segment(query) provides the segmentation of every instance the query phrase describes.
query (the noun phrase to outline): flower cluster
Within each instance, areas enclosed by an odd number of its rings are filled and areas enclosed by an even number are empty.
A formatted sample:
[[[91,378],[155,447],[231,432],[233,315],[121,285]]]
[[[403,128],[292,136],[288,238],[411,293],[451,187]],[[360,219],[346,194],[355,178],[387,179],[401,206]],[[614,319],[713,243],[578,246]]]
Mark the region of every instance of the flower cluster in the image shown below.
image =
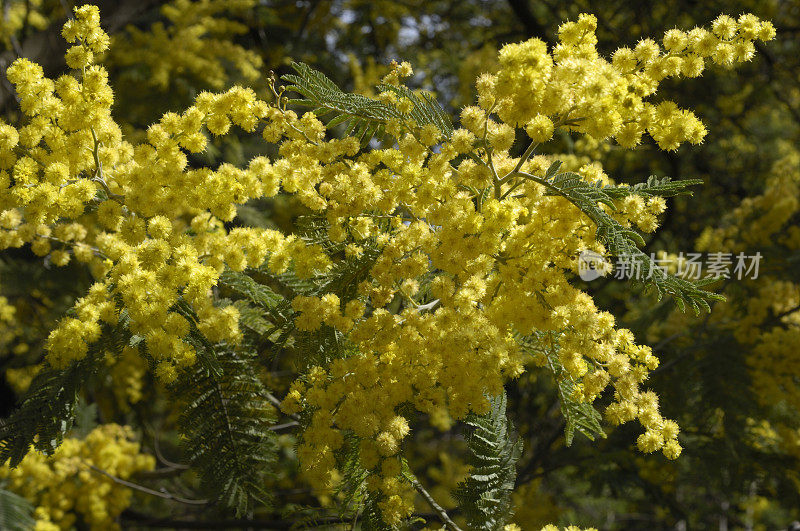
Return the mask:
[[[236,309],[214,307],[210,291],[225,265],[235,270],[261,265],[271,251],[270,266],[280,273],[293,263],[300,274],[326,269],[328,262],[319,249],[277,232],[250,228],[226,230],[222,224],[236,216],[236,206],[254,197],[268,197],[278,192],[279,177],[266,158],[255,158],[245,170],[225,164],[215,169],[188,167],[187,154],[204,150],[207,140],[205,130],[218,135],[227,133],[233,123],[250,132],[271,110],[251,90],[235,87],[222,94],[202,93],[182,115],[169,113],[147,130],[147,142],[135,146],[124,140],[110,113],[113,97],[104,67],[93,63],[93,56],[108,47],[108,38],[99,25],[99,11],[91,5],[75,9],[76,18],[65,25],[64,36],[75,44],[67,53],[72,66],[82,69],[78,76],[64,75],[54,82],[44,77],[40,66],[21,58],[8,68],[8,78],[16,87],[28,124],[20,128],[0,124],[0,179],[2,186],[2,248],[30,245],[33,251],[61,267],[73,259],[88,264],[98,281],[75,306],[77,316],[63,319],[47,340],[49,364],[60,367],[85,356],[89,344],[99,339],[103,326],[116,324],[122,304],[132,322],[130,330],[145,337],[151,355],[159,362],[158,375],[167,382],[175,378],[177,369],[194,363],[194,349],[183,340],[191,328],[186,318],[171,310],[179,298],[193,305],[199,330],[211,341],[235,343],[239,337]]]
[[[636,419],[646,428],[636,443],[643,452],[661,451],[671,459],[681,454],[677,424],[659,415],[657,395],[639,388],[659,362],[648,347],[636,346],[629,331],[615,329],[613,316],[596,308],[590,297],[570,285],[571,257],[585,247],[605,251],[581,211],[528,176],[542,175],[552,161],[548,157],[510,156],[518,128],[524,129],[534,144],[548,141],[560,126],[599,139],[614,135],[623,146],[635,146],[646,129],[663,149],[674,149],[683,141],[701,141],[706,132],[696,116],[668,102],[656,105],[645,102],[666,76],[699,76],[705,57],[724,65],[750,58],[753,38],[771,39],[772,27],[747,15],[730,25],[726,16],[715,21],[713,31],[667,32],[664,52],[652,41],[642,41],[635,51],[621,49],[610,63],[595,52],[594,18],[588,15],[561,27],[561,42],[550,54],[541,40],[509,45],[500,50],[500,72],[478,78],[479,105],[462,111],[462,127],[448,140],[418,125],[389,124],[386,130],[397,136],[397,147],[370,151],[345,164],[322,156],[328,145],[294,138],[282,143],[281,154],[290,160],[293,175],[303,174],[306,190],[315,190],[307,205],[325,211],[332,241],[366,242],[382,250],[358,292],[370,311],[360,318],[351,303],[330,295],[294,300],[301,330],[335,327],[351,341],[359,354],[313,368],[304,379],[294,384],[283,407],[290,414],[305,408],[314,412],[300,451],[302,465],[313,483],[323,487],[337,476],[335,455],[343,444],[342,432],[359,436],[361,464],[378,475],[367,486],[400,506],[402,495],[392,490],[397,459],[409,427],[397,411],[404,402],[432,415],[444,408],[455,419],[487,410],[486,396],[499,393],[505,380],[520,375],[528,361],[544,366],[557,362],[574,382],[575,399],[590,403],[610,384],[616,400],[606,409],[606,417],[614,425]],[[613,216],[624,225],[654,231],[665,201],[631,195],[621,200]],[[598,165],[576,167],[588,182],[609,182]],[[518,335],[549,338],[532,350],[519,346]],[[398,296],[406,307],[397,314],[384,309]],[[404,112],[404,102],[378,95]],[[735,54],[725,60],[729,46]]]
[[[70,529],[79,518],[89,529],[98,531],[119,528],[115,520],[120,513],[130,505],[132,490],[110,479],[105,473],[123,480],[138,472],[155,469],[155,458],[141,453],[139,443],[132,441],[133,432],[129,427],[106,423],[94,429],[83,439],[67,438],[51,457],[36,453],[29,453],[17,468],[0,467],[0,477],[8,482],[7,488],[31,501],[36,507],[37,531],[56,531],[60,529]]]
[[[478,83],[479,105],[484,110],[494,109],[507,126],[523,126],[530,137],[538,142],[551,138],[554,116],[573,130],[599,139],[614,137],[623,147],[633,147],[639,143],[644,132],[648,132],[663,150],[675,150],[683,142],[700,143],[706,134],[705,128],[692,111],[681,109],[671,100],[654,103],[646,100],[658,91],[659,84],[666,78],[696,77],[702,74],[706,60],[725,67],[751,59],[754,53],[754,39],[769,40],[776,34],[772,25],[748,14],[736,20],[724,15],[715,20],[710,31],[700,28],[685,32],[678,29],[667,31],[661,45],[650,39],[641,40],[634,49],[621,48],[614,52],[611,62],[603,58],[596,51],[596,17],[582,14],[577,21],[564,23],[559,29],[560,43],[549,54],[546,43],[538,39],[505,46],[500,52],[500,72],[496,75],[483,75]],[[470,114],[479,112],[468,108]],[[504,128],[497,124],[498,132]]]
[[[534,365],[570,381],[573,401],[590,405],[610,386],[613,399],[604,414],[613,425],[638,420],[645,429],[636,443],[643,452],[661,451],[670,459],[680,455],[677,424],[660,416],[657,396],[641,387],[659,360],[572,283],[580,250],[607,252],[590,217],[542,178],[554,159],[534,153],[537,144],[549,141],[559,128],[576,131],[595,141],[613,136],[624,148],[636,145],[646,130],[662,149],[673,150],[684,141],[699,143],[707,132],[695,115],[671,102],[649,103],[663,78],[699,76],[707,58],[723,66],[750,59],[754,38],[771,39],[773,28],[751,16],[717,18],[711,30],[669,31],[660,46],[649,39],[606,60],[596,52],[595,19],[588,14],[559,28],[560,42],[552,51],[536,39],[502,48],[498,73],[477,79],[478,105],[463,109],[460,128],[451,133],[412,119],[413,101],[387,89],[376,98],[398,112],[382,125],[393,140],[365,150],[357,138],[332,139],[314,112],[298,116],[277,92],[274,104],[259,100],[253,90],[236,87],[220,94],[201,93],[184,113],[167,113],[147,130],[145,143],[128,143],[110,113],[113,97],[105,69],[93,59],[109,45],[95,7],[83,6],[63,32],[74,45],[67,53],[68,64],[79,71],[51,81],[38,65],[21,58],[8,69],[8,78],[17,88],[26,126],[0,125],[0,241],[4,248],[26,245],[58,266],[75,259],[88,265],[97,281],[47,338],[48,363],[60,368],[86,356],[90,344],[124,317],[129,331],[140,336],[161,380],[169,383],[197,357],[191,335],[228,346],[239,343],[238,311],[232,306],[219,306],[212,292],[225,268],[235,271],[263,267],[275,275],[291,269],[299,278],[314,277],[345,261],[358,262],[368,274],[351,288],[292,299],[297,334],[332,333],[345,348],[327,364],[313,366],[292,385],[282,410],[309,418],[298,453],[307,479],[320,490],[342,477],[337,458],[346,440],[357,440],[360,465],[369,472],[365,485],[375,495],[386,522],[397,523],[413,511],[412,489],[401,473],[403,442],[411,431],[409,407],[437,418],[464,419],[470,412],[482,414],[507,382]],[[327,225],[327,247],[278,230],[229,226],[242,203],[280,193],[293,196]],[[275,160],[259,155],[244,169],[226,163],[215,168],[190,166],[189,155],[205,150],[209,135],[226,135],[234,125],[249,133],[260,129],[264,141],[280,145]],[[665,201],[630,195],[619,200],[612,218],[624,227],[654,231]],[[609,181],[598,164],[575,164],[579,177],[593,183]],[[397,89],[412,68],[396,63],[383,81]],[[531,138],[521,155],[514,145],[521,129]]]
[[[175,77],[191,75],[209,87],[218,90],[223,88],[231,76],[225,65],[231,64],[243,81],[253,81],[258,78],[263,59],[254,51],[246,49],[232,41],[234,37],[248,32],[248,26],[227,16],[245,15],[258,3],[253,0],[214,0],[199,2],[188,0],[177,0],[162,6],[161,13],[170,23],[166,26],[157,22],[147,32],[131,25],[126,28],[126,34],[114,40],[110,60],[119,66],[134,65],[144,65],[148,70],[149,84],[165,90]]]
[[[757,396],[766,404],[786,401],[796,406],[800,403],[800,395],[794,382],[794,371],[800,350],[800,332],[797,327],[800,317],[796,310],[800,303],[800,285],[775,273],[768,274],[747,285],[750,296],[741,307],[727,305],[716,312],[711,322],[730,330],[738,342],[749,350],[748,362]],[[714,249],[740,253],[768,243],[782,247],[790,254],[800,248],[800,228],[792,222],[800,208],[800,153],[792,143],[780,142],[777,161],[772,165],[762,193],[745,199],[726,216],[725,220],[736,220],[717,227],[707,228],[698,239],[697,245],[700,250]]]

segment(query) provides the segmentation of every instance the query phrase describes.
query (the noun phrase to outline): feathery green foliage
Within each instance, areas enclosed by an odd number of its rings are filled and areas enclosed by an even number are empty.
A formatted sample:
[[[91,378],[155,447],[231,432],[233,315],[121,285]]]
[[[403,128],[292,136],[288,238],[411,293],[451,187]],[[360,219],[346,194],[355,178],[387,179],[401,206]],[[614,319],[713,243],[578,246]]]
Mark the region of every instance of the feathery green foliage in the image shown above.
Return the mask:
[[[242,324],[255,331],[261,330],[266,325],[270,326],[263,334],[267,336],[279,331],[281,337],[287,336],[294,328],[293,311],[289,302],[284,297],[277,293],[268,286],[258,282],[250,276],[244,273],[227,270],[220,276],[219,287],[225,292],[249,302],[248,306],[237,305],[241,310],[245,308],[245,313],[240,315]],[[246,311],[247,306],[253,311]]]
[[[15,467],[22,461],[32,445],[35,449],[50,455],[61,443],[65,434],[72,425],[75,406],[81,386],[87,374],[93,373],[94,358],[86,357],[64,370],[45,368],[34,378],[29,389],[14,412],[0,424],[0,463],[9,460],[10,467]]]
[[[608,214],[601,205],[605,205],[610,210],[616,210],[615,200],[633,193],[648,196],[671,196],[689,193],[685,188],[693,184],[697,184],[697,180],[675,181],[651,177],[648,181],[631,187],[621,186],[604,187],[599,183],[588,183],[578,174],[570,172],[558,172],[562,162],[556,161],[548,169],[543,178],[520,172],[523,177],[546,186],[549,194],[562,196],[572,203],[594,222],[597,228],[597,237],[606,247],[612,255],[630,260],[633,269],[638,270],[642,279],[656,291],[659,301],[665,293],[672,296],[681,310],[688,306],[698,313],[701,308],[710,311],[709,302],[724,299],[719,295],[701,288],[716,279],[704,279],[697,282],[692,282],[669,274],[655,264],[652,258],[641,251],[638,246],[643,246],[645,242],[640,234],[634,230],[626,228]]]
[[[359,438],[351,433],[345,435],[345,444],[336,456],[338,470],[341,472],[342,476],[336,487],[340,516],[350,515],[354,521],[358,521],[364,530],[388,531],[394,528],[384,521],[374,496],[365,486],[365,481],[369,474],[360,462],[359,453]]]
[[[553,332],[538,332],[530,336],[518,338],[518,342],[523,349],[543,358],[546,366],[553,374],[557,385],[560,407],[565,420],[565,442],[567,446],[571,446],[576,430],[592,441],[597,436],[605,438],[605,434],[600,423],[602,419],[600,414],[591,403],[578,401],[575,396],[575,383],[568,371],[564,369],[559,360],[558,353],[559,346],[557,334]]]
[[[602,188],[603,193],[615,199],[622,198],[629,195],[634,194],[640,195],[644,197],[671,197],[683,195],[694,195],[688,187],[703,184],[703,179],[686,179],[678,181],[674,181],[669,177],[665,177],[659,178],[652,174],[645,183],[638,183],[632,186],[624,185],[602,185],[599,182],[594,185]]]
[[[393,531],[396,527],[391,526],[384,522],[377,502],[374,496],[367,495],[363,505],[363,510],[361,516],[361,520],[364,531]]]
[[[364,496],[364,482],[368,476],[367,472],[361,464],[359,457],[359,438],[352,434],[346,434],[344,444],[341,452],[337,454],[337,460],[339,469],[343,477],[336,487],[337,493],[343,494],[344,498],[341,503],[344,510],[348,510],[353,503],[361,501]]]
[[[105,326],[99,341],[89,346],[86,357],[72,363],[64,369],[57,369],[46,366],[37,374],[15,411],[6,419],[0,421],[0,463],[5,463],[8,459],[10,467],[16,467],[26,455],[32,445],[37,450],[49,455],[59,447],[64,436],[73,424],[80,391],[87,380],[98,371],[104,351],[109,350],[119,352],[124,342],[126,320],[124,314],[116,327]]]
[[[4,489],[0,488],[0,529],[7,531],[29,531],[33,529],[35,525],[35,521],[32,516],[34,508],[30,502],[24,498]]]
[[[242,299],[232,303],[239,313],[239,322],[240,326],[244,327],[246,331],[250,331],[260,338],[269,335],[274,328],[270,322],[263,317],[261,310]]]
[[[445,139],[449,139],[453,130],[450,119],[432,95],[426,93],[416,94],[405,86],[379,84],[376,88],[378,92],[392,92],[398,99],[407,98],[412,104],[412,110],[405,115],[393,105],[358,94],[345,93],[332,81],[322,73],[301,62],[293,62],[291,65],[298,75],[285,75],[282,79],[292,84],[285,88],[300,94],[305,98],[290,101],[295,104],[314,108],[318,117],[333,113],[333,117],[328,124],[329,128],[341,123],[347,123],[347,135],[351,135],[365,143],[375,136],[383,137],[385,133],[385,125],[390,120],[414,120],[418,126],[433,125],[440,131]]]
[[[74,412],[75,417],[72,429],[72,435],[80,438],[84,438],[99,425],[97,420],[98,416],[98,405],[95,403],[87,403],[81,399],[76,405]]]
[[[513,434],[513,429],[506,416],[507,399],[504,393],[491,399],[490,411],[484,416],[471,415],[466,422],[474,429],[468,439],[469,456],[468,463],[472,467],[468,478],[460,484],[454,492],[454,496],[467,519],[470,529],[499,530],[511,519],[511,496],[516,476],[516,464],[522,452],[522,441]]]
[[[219,285],[225,295],[240,299],[235,302],[237,308],[244,309],[240,320],[244,326],[262,336],[267,337],[277,346],[287,345],[291,340],[300,369],[309,365],[329,363],[332,359],[346,356],[351,350],[345,342],[342,333],[325,324],[313,332],[299,331],[294,326],[294,313],[290,299],[298,295],[317,296],[332,292],[344,300],[354,298],[359,283],[366,279],[380,252],[375,246],[367,243],[361,256],[348,257],[338,261],[325,273],[308,280],[300,280],[290,272],[279,275],[273,274],[265,267],[243,272],[225,271],[220,278]],[[323,224],[324,220],[308,219],[303,222],[304,238],[313,243],[325,246],[333,245],[327,237],[327,231]],[[277,285],[275,290],[268,286],[268,281]],[[281,295],[278,291],[285,292],[286,296]]]
[[[220,349],[213,353],[200,356],[197,364],[183,372],[172,390],[185,404],[179,423],[184,440],[183,445],[189,462],[200,471],[203,484],[225,506],[234,509],[237,515],[245,514],[254,504],[265,504],[268,500],[262,488],[264,479],[276,457],[275,436],[269,427],[274,420],[274,410],[266,397],[267,392],[255,374],[256,368],[254,356],[226,349]],[[210,355],[215,357],[216,364],[210,365],[205,358]]]

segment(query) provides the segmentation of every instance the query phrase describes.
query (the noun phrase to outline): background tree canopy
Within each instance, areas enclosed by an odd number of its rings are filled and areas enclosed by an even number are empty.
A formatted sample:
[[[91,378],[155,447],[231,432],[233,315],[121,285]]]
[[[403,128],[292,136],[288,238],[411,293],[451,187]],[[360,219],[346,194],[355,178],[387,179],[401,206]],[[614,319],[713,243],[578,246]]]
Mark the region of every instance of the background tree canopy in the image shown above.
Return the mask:
[[[406,91],[417,117],[444,131],[477,97],[475,78],[502,70],[497,52],[506,44],[538,37],[552,49],[561,23],[591,12],[596,18],[597,49],[603,57],[674,28],[706,27],[720,14],[750,13],[774,24],[778,36],[769,42],[756,41],[756,55],[733,70],[708,63],[701,79],[664,79],[654,102],[669,100],[696,111],[709,131],[701,144],[664,151],[648,136],[634,150],[563,127],[536,154],[560,160],[570,172],[594,162],[618,185],[641,183],[649,176],[702,180],[690,196],[675,188],[658,231],[644,234],[643,253],[675,258],[698,252],[762,255],[758,277],[721,279],[704,287],[725,297],[699,316],[677,309],[674,299],[610,276],[589,282],[571,280],[661,359],[645,384],[659,396],[662,414],[680,425],[681,456],[675,460],[636,451],[637,426],[602,427],[549,372],[526,371],[478,414],[457,422],[445,411],[422,414],[410,409],[399,414],[426,418],[409,433],[403,453],[411,466],[395,471],[416,489],[413,516],[401,526],[503,529],[497,513],[528,530],[551,524],[612,529],[784,529],[800,517],[800,154],[800,1],[663,2],[595,1],[244,0],[98,1],[101,28],[111,37],[109,50],[97,53],[115,93],[112,116],[129,142],[145,142],[165,113],[182,113],[207,91],[221,93],[238,84],[267,102],[287,95],[279,87],[330,87],[308,72],[319,71],[344,92],[339,104],[353,113],[362,96],[379,99],[385,88],[375,88],[405,60],[414,68]],[[364,481],[359,468],[343,469],[338,490],[318,490],[297,472],[301,429],[312,423],[308,413],[278,407],[297,377],[347,349],[328,320],[318,331],[296,334],[297,296],[312,299],[334,290],[345,302],[381,253],[367,244],[354,255],[324,237],[328,228],[296,194],[280,193],[245,201],[223,225],[227,231],[251,226],[297,236],[345,260],[322,281],[256,267],[241,273],[226,268],[214,290],[215,299],[236,306],[247,349],[228,352],[210,343],[191,304],[171,308],[193,326],[187,335],[199,358],[168,392],[162,373],[150,370],[144,339],[122,325],[103,328],[103,344],[57,375],[45,361],[48,334],[88,291],[97,273],[80,260],[5,242],[0,264],[0,365],[3,369],[0,456],[17,465],[31,442],[40,450],[64,443],[57,458],[78,467],[59,472],[43,455],[29,454],[18,468],[0,468],[0,528],[24,529],[52,521],[64,528],[297,528],[366,529],[383,525],[378,504],[354,486]],[[3,0],[0,24],[0,66],[4,72],[20,56],[39,64],[52,80],[67,70],[62,26],[76,7],[68,0]],[[233,128],[230,134],[209,136],[204,150],[185,149],[189,168],[247,167],[255,157],[283,157],[278,145]],[[25,104],[10,73],[0,83],[3,124],[22,125]],[[380,129],[351,122],[367,146],[381,147]],[[53,244],[82,240],[68,227],[53,234]],[[523,156],[525,134],[519,130],[510,156]],[[345,123],[329,129],[331,139],[350,134]],[[386,306],[398,314],[404,303],[398,295]],[[355,437],[341,451],[359,452]],[[614,391],[606,390],[597,399],[609,404]],[[14,223],[0,216],[4,230]]]

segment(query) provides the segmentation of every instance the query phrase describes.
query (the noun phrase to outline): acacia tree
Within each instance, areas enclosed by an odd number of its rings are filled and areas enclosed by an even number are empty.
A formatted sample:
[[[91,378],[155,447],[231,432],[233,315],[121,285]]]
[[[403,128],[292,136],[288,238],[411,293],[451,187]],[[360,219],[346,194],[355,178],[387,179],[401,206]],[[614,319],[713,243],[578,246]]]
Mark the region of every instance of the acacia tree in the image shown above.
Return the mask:
[[[630,256],[645,273],[653,290],[697,311],[718,297],[694,283],[663,273],[639,247],[645,243],[637,230],[653,232],[668,197],[684,193],[695,182],[653,178],[636,186],[614,185],[599,166],[539,154],[560,130],[632,149],[646,133],[665,151],[704,140],[706,129],[692,112],[653,98],[662,79],[700,76],[706,61],[726,66],[751,59],[754,39],[771,40],[772,26],[751,16],[716,18],[711,30],[668,31],[661,47],[649,39],[606,60],[596,51],[596,19],[588,14],[562,25],[553,51],[537,38],[502,47],[497,73],[477,78],[478,105],[464,108],[457,128],[431,95],[404,86],[412,66],[394,63],[370,97],[341,91],[330,79],[303,63],[293,63],[294,74],[270,79],[262,95],[238,85],[222,93],[201,92],[187,110],[166,113],[140,137],[111,116],[113,97],[106,71],[95,58],[110,46],[96,9],[82,6],[64,28],[70,73],[51,82],[34,62],[18,58],[8,70],[21,110],[2,130],[4,178],[3,246],[26,249],[91,284],[76,300],[47,305],[54,315],[72,304],[53,329],[20,330],[7,298],[8,346],[40,342],[47,354],[25,396],[1,429],[8,488],[38,504],[37,524],[109,526],[131,500],[130,476],[155,466],[147,454],[130,460],[132,430],[96,420],[122,419],[149,433],[153,414],[181,435],[185,459],[203,480],[199,486],[161,455],[169,481],[206,491],[207,500],[137,487],[168,500],[246,515],[270,513],[263,504],[280,487],[310,485],[320,507],[297,512],[312,522],[357,521],[366,527],[407,526],[421,516],[455,527],[507,528],[516,463],[525,449],[506,420],[505,384],[513,389],[523,373],[552,379],[558,391],[568,445],[577,431],[592,438],[602,434],[600,408],[612,425],[638,420],[645,430],[635,439],[641,451],[680,455],[677,423],[660,417],[657,395],[639,387],[659,361],[573,283],[578,251]],[[448,426],[461,419],[470,471],[454,491],[458,515],[450,517],[417,477],[424,471],[415,457],[431,432],[425,426]],[[181,43],[222,4],[178,2],[164,13],[176,23],[167,30],[152,29],[162,45]],[[243,169],[221,159],[210,141],[232,135],[231,126],[259,134],[267,145],[247,144],[256,154]],[[156,83],[195,66],[202,72],[209,47],[202,41],[172,62],[144,54],[140,60],[151,71],[164,68]],[[280,196],[293,199],[297,216],[289,232],[268,218]],[[258,57],[232,45],[239,73],[250,78]],[[134,48],[121,41],[108,57],[120,68],[130,64]],[[143,389],[170,402],[154,410],[140,401]],[[301,475],[281,446],[296,441]],[[281,372],[293,381],[279,401]],[[430,507],[415,513],[415,495]],[[242,32],[232,21],[217,31]],[[275,403],[287,418],[275,421]]]

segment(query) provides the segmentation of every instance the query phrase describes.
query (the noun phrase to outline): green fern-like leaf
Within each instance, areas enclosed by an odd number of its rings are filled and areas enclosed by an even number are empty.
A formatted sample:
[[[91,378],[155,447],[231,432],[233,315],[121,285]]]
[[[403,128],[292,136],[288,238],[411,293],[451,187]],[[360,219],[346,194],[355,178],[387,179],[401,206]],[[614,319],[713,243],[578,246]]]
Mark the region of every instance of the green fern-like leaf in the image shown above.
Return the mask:
[[[449,139],[452,135],[453,131],[449,116],[444,111],[433,96],[425,92],[418,94],[403,85],[395,86],[397,85],[380,84],[376,87],[379,92],[390,92],[394,93],[398,100],[405,98],[411,101],[412,105],[412,109],[405,117],[415,121],[418,125],[434,125],[442,134],[445,139]]]
[[[342,300],[349,300],[356,297],[359,283],[368,278],[370,271],[381,253],[379,249],[366,244],[362,256],[350,258],[337,262],[318,283],[317,293],[321,294],[328,293],[334,293]]]
[[[223,294],[232,299],[239,299],[233,302],[240,310],[240,323],[263,337],[267,335],[274,346],[291,346],[297,354],[296,359],[299,371],[311,365],[325,364],[335,359],[344,357],[353,351],[343,334],[330,326],[324,325],[314,332],[298,331],[293,324],[295,315],[290,302],[296,295],[317,296],[334,292],[343,302],[356,297],[359,284],[367,278],[381,251],[373,244],[365,243],[362,255],[344,258],[335,262],[327,272],[307,280],[299,280],[289,271],[280,275],[273,274],[265,267],[239,272],[227,270],[220,277],[219,286]],[[304,223],[304,237],[325,247],[328,243],[326,222],[309,217]],[[276,284],[276,289],[270,287],[269,283]],[[270,325],[265,331],[265,323]]]
[[[65,435],[73,425],[79,394],[85,382],[96,373],[102,364],[101,359],[105,351],[120,352],[128,340],[127,319],[124,313],[115,327],[104,326],[99,341],[89,346],[86,357],[72,363],[64,369],[57,369],[47,366],[37,374],[16,410],[6,419],[0,421],[0,463],[4,463],[8,460],[11,467],[16,467],[32,447],[41,452],[50,455],[59,447]]]
[[[35,521],[32,516],[34,509],[33,505],[26,499],[12,492],[0,488],[0,529],[10,531],[30,531],[34,529],[35,525]]]
[[[514,487],[516,475],[516,464],[522,452],[522,442],[512,433],[513,429],[506,416],[507,399],[504,393],[491,399],[491,408],[488,414],[481,416],[471,415],[467,422],[473,429],[467,443],[470,453],[468,464],[472,467],[468,478],[458,486],[454,495],[469,524],[469,529],[478,529],[492,531],[501,529],[509,521],[511,514],[511,493]]]
[[[651,175],[645,183],[638,183],[632,186],[620,185],[606,185],[602,187],[603,192],[607,195],[613,198],[622,198],[631,194],[636,194],[645,197],[672,197],[682,195],[692,195],[692,191],[688,187],[699,185],[703,183],[703,179],[687,179],[678,181],[674,181],[668,177],[659,178]]]
[[[260,284],[246,274],[229,270],[225,270],[219,280],[219,285],[237,294],[246,298],[266,312],[270,316],[283,320],[288,319],[291,311],[286,308],[285,299],[267,286]]]
[[[597,437],[605,438],[606,435],[601,425],[602,416],[591,403],[581,402],[575,398],[575,382],[568,372],[564,369],[559,360],[558,353],[559,346],[557,334],[549,332],[540,332],[528,337],[518,338],[518,343],[527,351],[544,357],[546,366],[551,370],[556,382],[561,410],[565,420],[565,442],[567,446],[571,446],[576,430],[592,441]]]
[[[271,322],[263,317],[263,311],[244,300],[238,300],[231,303],[239,311],[239,321],[240,325],[253,332],[260,337],[269,335],[274,328]],[[229,302],[225,299],[220,299],[220,303]]]
[[[639,233],[623,226],[609,215],[600,205],[605,205],[612,210],[617,209],[613,200],[633,193],[643,195],[678,195],[688,193],[685,187],[698,181],[679,181],[675,182],[664,179],[651,178],[648,182],[632,187],[606,187],[585,182],[580,175],[570,172],[558,173],[562,162],[558,161],[551,165],[543,178],[523,174],[524,176],[542,184],[548,189],[548,194],[562,196],[572,203],[594,222],[597,228],[596,236],[606,247],[612,255],[630,260],[633,267],[637,268],[645,282],[655,290],[659,299],[665,294],[672,296],[682,311],[687,305],[697,313],[702,308],[710,312],[709,302],[725,299],[721,296],[701,288],[714,280],[705,280],[694,282],[670,275],[657,266],[651,258],[639,249],[645,242]]]
[[[369,474],[360,463],[359,454],[359,445],[360,439],[352,433],[345,434],[344,444],[341,451],[337,456],[337,467],[340,471],[342,477],[336,488],[338,493],[342,495],[343,501],[342,505],[346,508],[357,503],[362,498],[364,483]]]
[[[381,253],[380,249],[370,239],[362,243],[363,253],[357,257],[349,257],[335,262],[329,271],[312,279],[312,284],[294,287],[297,292],[304,295],[321,295],[327,293],[335,293],[341,300],[348,300],[356,297],[357,287],[360,282],[368,278],[370,270]],[[328,236],[329,223],[324,216],[305,216],[299,220],[299,231],[306,243],[321,245],[329,255],[340,253],[344,250],[344,244],[331,242]]]
[[[32,446],[46,454],[51,454],[61,443],[66,432],[71,428],[79,390],[86,376],[94,372],[92,363],[82,360],[73,364],[65,370],[45,368],[35,377],[17,409],[6,419],[0,423],[0,463],[5,463],[8,459],[10,467],[16,467],[24,458]]]
[[[293,100],[291,103],[312,107],[318,115],[333,114],[332,119],[328,123],[329,128],[342,123],[347,123],[347,134],[356,137],[366,144],[374,135],[383,136],[386,123],[393,119],[404,121],[414,120],[419,126],[434,125],[447,140],[452,136],[452,126],[449,118],[433,97],[427,94],[417,95],[406,87],[381,84],[376,88],[380,91],[392,91],[399,98],[406,98],[412,102],[412,109],[408,114],[404,114],[393,105],[358,94],[345,93],[325,75],[303,63],[293,62],[291,66],[298,75],[284,75],[283,79],[292,84],[285,88],[302,95],[304,99]]]
[[[198,357],[198,363],[182,374],[173,390],[185,405],[179,421],[185,452],[190,463],[200,471],[203,485],[217,497],[217,501],[241,515],[257,504],[266,504],[269,496],[261,489],[276,457],[275,435],[269,429],[274,419],[274,410],[266,398],[266,390],[254,374],[255,362],[250,355],[222,349],[205,355],[216,357],[214,365],[208,363],[206,357]]]
[[[345,242],[332,242],[328,236],[330,225],[325,216],[321,215],[304,215],[298,217],[295,223],[295,231],[307,245],[320,245],[328,255],[334,255],[343,251],[345,247]]]

